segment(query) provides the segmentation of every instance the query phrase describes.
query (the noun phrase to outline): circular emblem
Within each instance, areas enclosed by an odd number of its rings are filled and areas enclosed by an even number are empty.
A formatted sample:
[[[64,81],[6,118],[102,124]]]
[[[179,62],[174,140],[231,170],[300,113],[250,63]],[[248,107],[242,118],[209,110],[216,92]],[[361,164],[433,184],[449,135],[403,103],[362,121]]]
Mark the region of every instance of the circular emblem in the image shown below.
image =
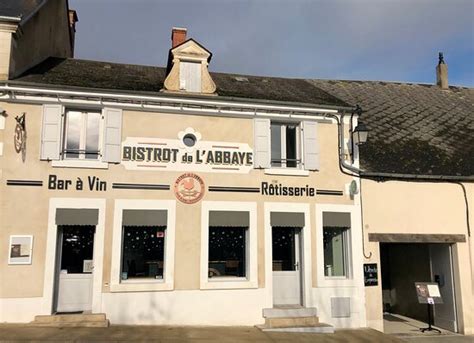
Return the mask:
[[[174,193],[178,200],[186,204],[193,204],[199,201],[204,195],[205,190],[205,186],[203,180],[197,175],[193,173],[185,173],[178,177],[175,182],[174,187]]]

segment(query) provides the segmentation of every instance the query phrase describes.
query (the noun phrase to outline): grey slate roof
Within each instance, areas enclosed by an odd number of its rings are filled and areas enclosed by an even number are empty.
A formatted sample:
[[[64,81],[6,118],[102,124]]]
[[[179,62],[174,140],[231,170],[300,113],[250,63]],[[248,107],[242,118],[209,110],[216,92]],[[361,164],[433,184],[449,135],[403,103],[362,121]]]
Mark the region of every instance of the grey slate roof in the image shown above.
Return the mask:
[[[314,85],[336,96],[349,103],[360,105],[364,111],[360,119],[370,128],[369,141],[360,150],[361,165],[369,171],[380,172],[431,175],[474,176],[474,88],[452,87],[445,91],[434,85],[365,81],[308,80]]]
[[[0,16],[16,17],[20,18],[24,18],[28,16],[33,12],[34,12],[37,7],[39,7],[44,0],[0,0]]]
[[[166,76],[166,68],[92,61],[87,60],[50,58],[27,72],[16,79],[20,81],[57,85],[129,91],[150,92],[157,92],[161,90]],[[243,81],[236,80],[237,75],[218,73],[210,73],[216,85],[219,96],[223,96],[278,101],[287,101],[332,106],[349,106],[348,104],[301,79],[290,79],[252,76],[245,76]]]
[[[351,106],[358,104],[364,109],[362,120],[370,128],[369,141],[361,147],[361,166],[368,171],[390,173],[455,176],[474,176],[474,88],[452,87],[446,91],[434,85],[368,81],[307,80],[263,77],[217,73],[211,73],[216,84],[219,96],[276,101],[307,103],[316,105]],[[107,89],[124,91],[157,92],[162,89],[166,73],[166,68],[69,59],[50,58],[14,80],[52,86],[84,87],[90,89]]]

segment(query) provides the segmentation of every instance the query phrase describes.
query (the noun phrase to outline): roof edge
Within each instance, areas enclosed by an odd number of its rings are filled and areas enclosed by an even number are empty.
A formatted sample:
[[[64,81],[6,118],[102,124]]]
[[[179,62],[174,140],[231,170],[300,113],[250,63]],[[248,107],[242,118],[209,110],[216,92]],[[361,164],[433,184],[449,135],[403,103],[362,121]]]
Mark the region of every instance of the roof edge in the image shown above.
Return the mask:
[[[136,91],[121,90],[102,88],[93,88],[73,86],[56,85],[14,80],[6,80],[0,82],[0,85],[12,85],[36,87],[39,89],[62,90],[81,91],[87,91],[91,93],[109,92],[109,93],[121,95],[141,95],[167,97],[179,97],[200,100],[213,100],[232,101],[249,104],[269,105],[293,107],[301,107],[318,108],[341,111],[351,111],[355,108],[351,106],[340,106],[309,103],[300,102],[278,101],[261,99],[257,99],[223,96],[211,97],[208,95],[201,95],[187,94],[185,95],[177,93]]]

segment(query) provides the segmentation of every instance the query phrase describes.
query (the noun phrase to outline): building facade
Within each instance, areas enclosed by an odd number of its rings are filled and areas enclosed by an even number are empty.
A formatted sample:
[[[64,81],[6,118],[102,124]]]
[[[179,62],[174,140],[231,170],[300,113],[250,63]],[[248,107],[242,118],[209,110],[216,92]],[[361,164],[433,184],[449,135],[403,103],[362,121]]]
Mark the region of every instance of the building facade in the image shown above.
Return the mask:
[[[436,161],[431,172],[415,168],[426,148],[408,154],[402,149],[388,157],[382,154],[392,148],[380,114],[393,112],[372,100],[411,96],[411,110],[400,110],[407,116],[428,103],[415,97],[425,86],[350,82],[287,79],[213,73],[207,70],[213,54],[193,39],[186,39],[186,29],[173,29],[167,68],[149,67],[50,57],[20,75],[0,82],[1,191],[0,270],[0,322],[31,322],[36,316],[70,312],[103,313],[112,324],[254,325],[263,323],[265,310],[275,308],[299,308],[335,327],[373,327],[383,331],[383,312],[391,310],[416,318],[414,281],[437,281],[447,306],[436,305],[436,324],[456,332],[473,333],[473,285],[472,248],[469,231],[472,226],[472,146],[463,152],[464,159]],[[422,96],[440,96],[440,104],[455,103],[467,114],[464,124],[468,141],[473,130],[472,89],[442,89],[432,85]],[[371,129],[370,144],[360,150],[351,138],[361,116]],[[459,175],[445,169],[450,183],[436,181],[436,166],[452,165]],[[404,258],[411,254],[421,266],[410,271]],[[400,170],[389,163],[394,158],[399,160]],[[362,114],[354,105],[362,105]]]

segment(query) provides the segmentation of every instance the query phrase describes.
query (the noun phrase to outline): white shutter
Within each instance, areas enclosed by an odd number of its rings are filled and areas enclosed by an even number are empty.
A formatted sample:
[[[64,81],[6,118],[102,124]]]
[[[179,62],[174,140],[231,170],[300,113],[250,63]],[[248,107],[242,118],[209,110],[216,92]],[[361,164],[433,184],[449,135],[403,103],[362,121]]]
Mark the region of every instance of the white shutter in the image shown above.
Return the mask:
[[[103,108],[104,122],[104,134],[103,141],[102,160],[105,162],[120,163],[121,159],[121,151],[122,129],[122,110],[113,108]]]
[[[270,119],[265,119],[255,118],[254,121],[254,168],[270,168],[271,154]]]
[[[320,152],[318,136],[318,123],[310,121],[303,121],[303,141],[304,159],[303,161],[305,170],[320,170]]]
[[[197,62],[180,62],[180,89],[183,88],[187,91],[192,92],[201,92],[201,63]]]
[[[60,160],[61,143],[62,121],[62,116],[64,109],[62,105],[48,104],[43,106],[42,130],[41,139],[41,144],[40,159],[45,160]]]

